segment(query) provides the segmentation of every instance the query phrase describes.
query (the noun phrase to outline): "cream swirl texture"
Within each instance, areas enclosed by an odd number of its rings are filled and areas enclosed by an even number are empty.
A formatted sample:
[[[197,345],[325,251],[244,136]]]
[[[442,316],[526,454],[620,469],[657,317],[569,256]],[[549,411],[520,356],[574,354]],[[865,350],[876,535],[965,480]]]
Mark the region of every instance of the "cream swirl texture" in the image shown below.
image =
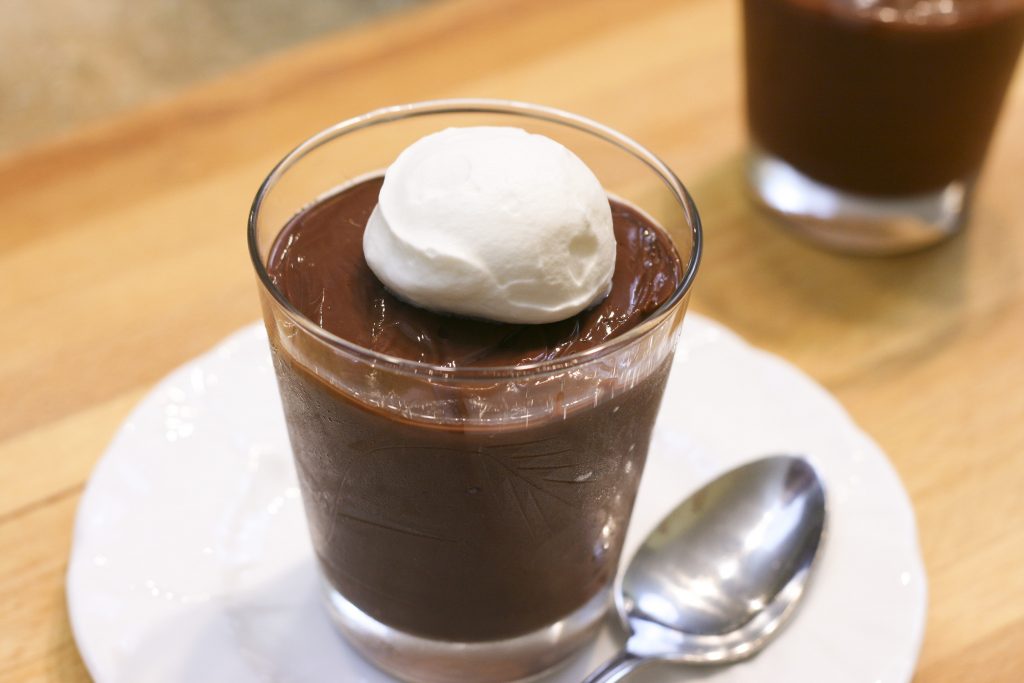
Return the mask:
[[[601,301],[609,293],[615,264],[616,248],[609,200],[596,176],[575,154],[551,138],[510,127],[450,128],[424,137],[406,148],[386,171],[378,203],[370,217],[363,238],[364,257],[374,274],[397,296],[413,304],[434,311],[511,323],[538,324],[566,319]]]

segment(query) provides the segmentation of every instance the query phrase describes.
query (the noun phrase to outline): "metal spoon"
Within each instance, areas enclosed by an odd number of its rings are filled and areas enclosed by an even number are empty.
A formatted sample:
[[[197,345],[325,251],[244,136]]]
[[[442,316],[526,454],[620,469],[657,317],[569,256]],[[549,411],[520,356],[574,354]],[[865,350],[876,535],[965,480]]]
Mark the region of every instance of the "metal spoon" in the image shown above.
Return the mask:
[[[658,660],[692,664],[724,664],[748,658],[762,649],[791,615],[805,588],[823,536],[826,516],[824,488],[813,467],[800,457],[772,456],[736,468],[703,487],[662,520],[636,553],[616,589],[616,606],[630,636],[623,650],[588,677],[584,683],[615,683],[645,663]]]

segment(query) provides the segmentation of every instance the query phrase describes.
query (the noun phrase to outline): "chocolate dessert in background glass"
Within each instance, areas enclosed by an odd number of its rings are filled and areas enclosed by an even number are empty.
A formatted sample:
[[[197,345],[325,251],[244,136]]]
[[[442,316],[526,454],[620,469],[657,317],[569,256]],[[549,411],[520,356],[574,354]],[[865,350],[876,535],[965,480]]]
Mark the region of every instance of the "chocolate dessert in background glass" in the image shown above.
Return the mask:
[[[311,536],[331,617],[348,640],[376,665],[411,682],[512,681],[533,675],[561,661],[596,631],[607,607],[649,442],[699,258],[701,241],[698,214],[683,185],[659,159],[627,137],[582,117],[535,105],[491,100],[448,100],[385,108],[339,124],[304,142],[276,166],[258,192],[249,220],[249,241]],[[615,238],[614,271],[608,296],[563,320],[526,324],[451,315],[414,305],[385,288],[363,255],[363,233],[378,201],[384,171],[410,145],[439,130],[483,126],[515,127],[555,140],[577,156],[600,182]]]
[[[1024,0],[743,0],[748,122],[752,145],[748,166],[749,181],[757,200],[784,217],[786,224],[820,244],[846,251],[883,254],[909,251],[933,244],[956,233],[963,226],[969,202],[1024,38]]]

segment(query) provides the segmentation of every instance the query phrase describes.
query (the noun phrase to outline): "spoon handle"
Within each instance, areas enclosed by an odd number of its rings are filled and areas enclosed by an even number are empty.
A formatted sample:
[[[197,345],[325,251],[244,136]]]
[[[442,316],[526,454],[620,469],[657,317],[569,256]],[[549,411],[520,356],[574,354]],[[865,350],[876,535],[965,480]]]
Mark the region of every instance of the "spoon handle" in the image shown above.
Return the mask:
[[[624,680],[626,676],[641,665],[649,661],[647,658],[640,657],[631,653],[625,648],[594,671],[582,682],[584,683],[615,683]]]

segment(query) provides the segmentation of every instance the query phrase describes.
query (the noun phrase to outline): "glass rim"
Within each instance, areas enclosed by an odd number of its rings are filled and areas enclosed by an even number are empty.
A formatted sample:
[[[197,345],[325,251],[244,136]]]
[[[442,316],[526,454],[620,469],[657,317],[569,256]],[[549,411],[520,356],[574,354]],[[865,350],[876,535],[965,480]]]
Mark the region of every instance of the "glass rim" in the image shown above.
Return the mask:
[[[295,147],[276,164],[260,185],[251,206],[247,223],[247,238],[250,256],[261,285],[288,315],[292,322],[317,339],[378,366],[385,366],[402,373],[454,379],[493,379],[522,377],[566,369],[593,361],[644,337],[669,317],[684,300],[692,287],[701,257],[703,243],[701,221],[696,207],[687,189],[670,168],[661,159],[631,138],[589,118],[551,107],[513,100],[478,98],[450,98],[395,105],[376,109],[342,121],[318,132]],[[566,126],[598,137],[636,158],[658,175],[674,195],[685,215],[691,239],[691,252],[682,279],[670,297],[643,321],[621,334],[583,351],[557,358],[518,365],[451,367],[403,358],[375,351],[345,339],[319,326],[296,308],[272,281],[260,254],[257,228],[262,202],[283,174],[312,151],[337,138],[374,125],[423,116],[460,113],[500,114],[525,117]]]

